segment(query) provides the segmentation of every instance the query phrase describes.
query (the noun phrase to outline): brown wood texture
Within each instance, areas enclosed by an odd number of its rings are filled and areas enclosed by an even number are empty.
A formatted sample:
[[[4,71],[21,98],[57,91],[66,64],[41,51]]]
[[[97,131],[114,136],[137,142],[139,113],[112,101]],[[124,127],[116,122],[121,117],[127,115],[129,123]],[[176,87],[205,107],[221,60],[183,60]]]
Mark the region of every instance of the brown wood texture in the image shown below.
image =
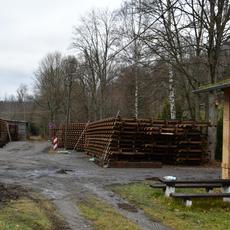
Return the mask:
[[[133,166],[138,162],[160,162],[168,164],[201,164],[208,160],[207,141],[207,134],[208,124],[199,122],[191,121],[167,120],[135,119],[127,119],[119,117],[117,118],[110,118],[90,123],[86,132],[86,143],[85,147],[88,154],[96,158],[100,165],[105,165],[109,166],[113,161],[113,165],[123,165],[119,162],[134,162]]]
[[[222,156],[223,154],[222,161],[222,178],[225,179],[230,179],[230,88],[228,88],[224,90],[224,106],[223,125],[223,150]]]
[[[9,140],[7,128],[7,124],[6,121],[5,121],[1,119],[0,120],[0,147],[3,147]]]
[[[54,137],[54,136],[58,138],[58,147],[61,148],[65,147],[65,131],[66,133],[66,149],[72,150],[75,146],[78,141],[77,147],[76,145],[76,150],[80,151],[84,151],[85,139],[85,135],[81,133],[84,131],[86,124],[87,123],[72,123],[67,126],[67,127],[64,125],[60,125],[60,127],[51,130],[51,136]]]

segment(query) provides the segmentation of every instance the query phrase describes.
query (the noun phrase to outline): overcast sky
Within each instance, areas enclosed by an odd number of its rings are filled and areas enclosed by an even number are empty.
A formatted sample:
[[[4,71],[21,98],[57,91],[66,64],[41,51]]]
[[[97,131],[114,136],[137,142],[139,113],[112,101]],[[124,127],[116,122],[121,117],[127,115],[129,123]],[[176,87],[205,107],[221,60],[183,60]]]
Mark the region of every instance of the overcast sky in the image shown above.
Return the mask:
[[[79,18],[89,11],[93,8],[109,8],[113,9],[119,7],[122,0],[6,0],[0,0],[0,28],[1,32],[0,41],[0,97],[2,98],[6,95],[15,94],[15,92],[21,83],[28,84],[31,88],[33,80],[33,74],[38,66],[39,62],[48,52],[59,51],[65,54],[70,52],[69,48],[71,44],[73,26],[79,22]]]

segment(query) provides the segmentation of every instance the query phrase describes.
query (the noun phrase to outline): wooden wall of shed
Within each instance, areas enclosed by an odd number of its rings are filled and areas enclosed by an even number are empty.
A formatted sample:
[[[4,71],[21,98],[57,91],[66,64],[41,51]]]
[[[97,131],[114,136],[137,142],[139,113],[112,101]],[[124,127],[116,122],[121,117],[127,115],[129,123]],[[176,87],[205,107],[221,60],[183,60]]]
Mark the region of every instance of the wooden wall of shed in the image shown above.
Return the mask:
[[[4,120],[0,119],[0,147],[3,147],[8,141],[9,140],[7,130],[7,124]]]
[[[228,88],[224,90],[224,105],[223,124],[223,147],[222,168],[222,178],[225,179],[230,179],[230,88]]]

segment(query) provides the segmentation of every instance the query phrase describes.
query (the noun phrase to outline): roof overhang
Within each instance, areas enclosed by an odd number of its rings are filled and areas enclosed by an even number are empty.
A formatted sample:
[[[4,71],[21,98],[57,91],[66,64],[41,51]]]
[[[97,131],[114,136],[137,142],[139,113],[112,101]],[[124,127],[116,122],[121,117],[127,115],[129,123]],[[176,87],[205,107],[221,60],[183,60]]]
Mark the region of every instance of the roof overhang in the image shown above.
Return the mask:
[[[27,121],[23,121],[19,120],[21,121],[17,120],[13,120],[3,119],[1,119],[9,123],[17,123],[26,124],[30,123]]]
[[[228,80],[221,81],[214,84],[204,85],[198,88],[197,90],[194,90],[191,92],[196,93],[204,93],[213,91],[218,90],[222,90],[228,88],[230,88],[230,79],[226,79]]]

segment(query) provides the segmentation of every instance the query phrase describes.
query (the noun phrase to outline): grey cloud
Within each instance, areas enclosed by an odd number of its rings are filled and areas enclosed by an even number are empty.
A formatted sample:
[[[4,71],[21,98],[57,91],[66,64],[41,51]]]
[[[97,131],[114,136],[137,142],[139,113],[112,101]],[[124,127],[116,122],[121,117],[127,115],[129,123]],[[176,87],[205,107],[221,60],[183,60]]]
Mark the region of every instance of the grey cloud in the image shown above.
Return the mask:
[[[20,83],[24,83],[31,84],[33,74],[38,65],[39,61],[46,55],[46,53],[58,50],[64,53],[68,53],[72,51],[68,50],[71,42],[73,27],[84,13],[95,7],[107,7],[114,8],[119,6],[122,0],[85,0],[87,1],[77,0],[24,0],[17,1],[15,0],[8,0],[6,1],[0,0],[0,26],[1,30],[0,43],[0,84],[4,90],[1,90],[0,95],[1,97],[5,94],[14,94]]]

